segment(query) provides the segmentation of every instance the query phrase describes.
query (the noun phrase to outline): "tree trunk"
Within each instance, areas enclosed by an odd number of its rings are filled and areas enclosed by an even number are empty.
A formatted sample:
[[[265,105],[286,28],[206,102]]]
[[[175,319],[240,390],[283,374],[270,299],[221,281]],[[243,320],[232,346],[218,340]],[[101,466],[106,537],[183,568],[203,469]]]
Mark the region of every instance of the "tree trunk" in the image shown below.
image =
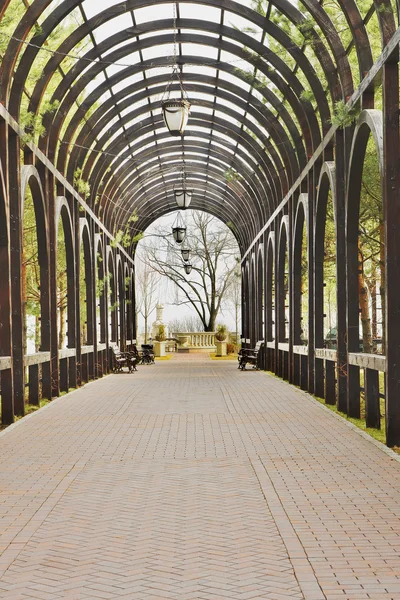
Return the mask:
[[[22,306],[22,314],[23,336],[23,355],[25,356],[27,353],[27,292],[26,271],[25,252],[23,248],[22,255],[21,282]]]
[[[40,350],[40,343],[41,335],[40,324],[40,320],[38,315],[35,315],[35,352],[39,352]]]
[[[378,336],[377,321],[377,307],[376,298],[377,294],[376,277],[376,269],[374,266],[370,280],[365,278],[368,289],[371,299],[371,322],[372,344],[372,352],[375,353],[377,352],[377,347],[376,340]]]
[[[380,291],[382,332],[382,353],[385,353],[386,341],[386,280],[385,257],[385,238],[384,223],[380,221],[379,229],[380,251],[380,286],[379,291]]]
[[[361,314],[362,333],[363,345],[363,352],[368,353],[372,353],[372,345],[371,343],[372,339],[371,332],[371,321],[369,312],[368,295],[368,289],[365,282],[363,268],[363,258],[359,247],[358,258],[358,281],[359,303]],[[359,246],[360,248],[360,241]]]
[[[59,284],[59,303],[60,301],[59,308],[59,330],[58,349],[62,349],[65,337],[65,312],[66,306],[64,305],[63,298],[64,288],[63,281],[64,280],[60,279]]]
[[[148,320],[148,316],[149,315],[145,314],[144,319],[145,324],[145,328],[144,343],[147,344],[148,334],[147,328]]]

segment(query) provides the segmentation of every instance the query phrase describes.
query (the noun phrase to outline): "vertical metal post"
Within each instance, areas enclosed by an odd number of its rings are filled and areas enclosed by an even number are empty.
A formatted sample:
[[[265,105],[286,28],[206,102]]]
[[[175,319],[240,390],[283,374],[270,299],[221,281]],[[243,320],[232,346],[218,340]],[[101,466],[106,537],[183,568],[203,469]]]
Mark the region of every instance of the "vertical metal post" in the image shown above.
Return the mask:
[[[400,270],[400,142],[399,119],[399,74],[398,67],[399,53],[398,45],[396,49],[388,59],[383,68],[383,116],[384,170],[385,168],[383,196],[385,221],[386,251],[386,390],[386,434],[388,446],[400,445],[400,379],[399,375],[400,355],[400,297],[399,292]]]

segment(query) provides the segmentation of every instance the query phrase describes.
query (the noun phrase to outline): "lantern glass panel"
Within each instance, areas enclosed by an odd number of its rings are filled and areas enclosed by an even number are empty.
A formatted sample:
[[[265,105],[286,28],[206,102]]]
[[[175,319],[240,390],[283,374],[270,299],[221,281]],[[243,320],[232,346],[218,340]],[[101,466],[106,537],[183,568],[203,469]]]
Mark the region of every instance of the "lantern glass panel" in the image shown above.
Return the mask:
[[[182,248],[181,252],[182,254],[182,258],[186,263],[189,260],[190,256],[190,249],[186,248]]]
[[[162,106],[163,114],[165,123],[171,134],[177,136],[182,135],[184,131],[188,121],[190,106],[189,101],[183,100],[173,100],[164,102]]]
[[[173,236],[177,244],[178,243],[182,243],[185,238],[186,232],[186,228],[176,227],[172,229],[173,233]]]
[[[192,269],[192,265],[188,263],[184,265],[184,269],[186,274],[190,274],[190,273]]]
[[[192,191],[190,190],[182,189],[178,189],[174,191],[175,195],[175,200],[177,204],[180,208],[187,208],[190,204],[192,197]]]

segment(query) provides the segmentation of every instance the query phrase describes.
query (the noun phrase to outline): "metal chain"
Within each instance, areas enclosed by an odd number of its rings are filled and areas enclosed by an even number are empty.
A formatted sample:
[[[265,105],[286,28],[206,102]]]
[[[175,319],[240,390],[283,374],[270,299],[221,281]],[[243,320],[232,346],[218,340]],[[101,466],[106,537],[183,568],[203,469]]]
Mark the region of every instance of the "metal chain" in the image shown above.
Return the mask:
[[[176,25],[177,19],[177,11],[176,4],[174,1],[173,6],[173,36],[174,42],[173,40],[174,49],[173,47],[174,57],[174,67],[176,67],[177,63],[177,29]]]

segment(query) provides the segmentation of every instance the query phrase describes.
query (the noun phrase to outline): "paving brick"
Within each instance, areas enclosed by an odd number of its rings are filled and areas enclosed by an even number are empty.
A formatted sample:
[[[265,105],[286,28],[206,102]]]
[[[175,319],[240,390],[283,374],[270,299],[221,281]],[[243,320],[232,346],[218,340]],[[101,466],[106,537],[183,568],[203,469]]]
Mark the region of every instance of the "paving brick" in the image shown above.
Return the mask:
[[[400,463],[297,389],[262,372],[239,372],[234,362],[217,362],[200,355],[187,355],[139,369],[134,375],[123,374],[106,377],[50,404],[0,437],[0,599],[83,600],[93,599],[174,600],[282,600],[291,598],[307,600],[400,600]]]

